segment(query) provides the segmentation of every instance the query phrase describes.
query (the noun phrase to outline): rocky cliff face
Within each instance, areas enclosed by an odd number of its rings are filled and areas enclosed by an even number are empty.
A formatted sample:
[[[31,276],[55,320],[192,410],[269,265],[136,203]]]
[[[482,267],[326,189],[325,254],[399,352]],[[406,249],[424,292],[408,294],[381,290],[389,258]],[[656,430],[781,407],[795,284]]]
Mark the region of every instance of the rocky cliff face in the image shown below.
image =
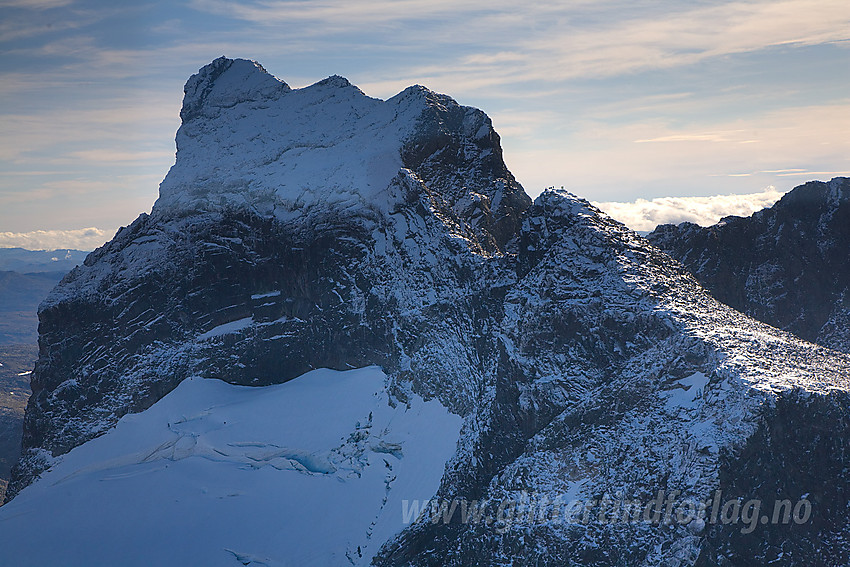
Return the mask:
[[[46,465],[44,449],[58,455],[106,430],[125,412],[145,409],[189,375],[214,376],[236,383],[259,385],[287,380],[316,367],[347,368],[379,363],[431,392],[443,391],[453,409],[467,413],[474,405],[481,371],[467,372],[478,364],[476,343],[499,294],[503,250],[516,246],[516,227],[530,200],[502,163],[499,139],[485,114],[421,87],[412,87],[388,101],[373,100],[338,76],[294,92],[251,61],[221,59],[205,67],[187,83],[176,162],[161,186],[161,195],[150,216],[144,214],[72,272],[41,306],[40,359],[33,378],[34,396],[25,421],[24,446],[28,452],[11,487],[21,487]],[[464,362],[443,356],[448,348]]]
[[[748,218],[730,217],[711,227],[700,227],[692,223],[659,226],[647,239],[683,263],[717,299],[759,320],[789,331],[802,338],[850,353],[850,203],[850,178],[836,178],[827,183],[814,181],[795,188],[772,207],[758,212]]]
[[[676,263],[631,232],[571,195],[545,193],[529,209],[518,260],[520,279],[506,296],[500,341],[505,350],[496,373],[495,402],[486,419],[479,455],[497,455],[478,465],[467,463],[454,470],[462,479],[473,470],[479,475],[466,483],[447,477],[440,496],[489,501],[492,509],[504,502],[528,503],[501,534],[484,525],[425,523],[416,526],[387,548],[378,564],[404,565],[535,564],[620,565],[745,565],[782,556],[781,565],[804,564],[824,551],[818,528],[800,536],[786,525],[742,536],[740,522],[733,526],[670,525],[660,530],[645,524],[616,521],[599,516],[601,502],[633,499],[645,503],[659,493],[677,490],[684,501],[720,491],[745,501],[762,496],[771,506],[778,495],[800,498],[802,481],[790,487],[785,450],[797,452],[795,466],[804,467],[802,456],[811,450],[811,437],[821,444],[841,446],[847,403],[829,392],[845,392],[847,359],[756,322],[713,300]],[[805,442],[761,441],[760,430],[782,427],[774,412],[777,406],[788,412],[798,411],[817,422],[830,411],[841,427],[833,431],[817,427]],[[534,503],[560,497],[596,503],[587,522],[566,523],[533,516]],[[823,450],[816,452],[825,481],[847,465],[843,454]],[[837,511],[824,511],[821,520],[830,528],[846,525]],[[811,396],[825,404],[817,411],[807,403]],[[724,534],[737,542],[725,547]],[[757,469],[758,484],[748,475]]]
[[[743,539],[696,521],[663,525],[635,522],[541,520],[526,514],[496,526],[485,522],[419,521],[388,543],[373,561],[380,565],[670,565],[715,564],[730,546],[744,558],[750,545],[771,558],[777,537],[795,548],[777,564],[809,565],[824,547],[842,553],[835,541],[807,547],[820,530],[839,534],[846,524],[837,511],[847,502],[844,452],[820,451],[812,478],[790,479],[783,458],[801,459],[811,438],[838,447],[846,431],[808,426],[788,442],[775,432],[783,414],[797,412],[810,425],[827,418],[844,424],[850,359],[753,320],[712,299],[681,266],[629,230],[570,193],[549,191],[532,203],[502,163],[499,139],[485,114],[418,86],[385,101],[371,99],[339,76],[294,91],[250,61],[218,59],[187,82],[176,163],[163,182],[158,203],[66,277],[41,308],[40,351],[25,423],[23,456],[9,490],[13,495],[70,449],[110,429],[122,415],[146,409],[188,376],[217,377],[236,384],[257,385],[284,382],[316,367],[344,369],[375,364],[384,368],[396,404],[415,394],[439,401],[464,419],[455,454],[446,467],[437,498],[474,500],[492,506],[535,498],[601,501],[610,498],[650,499],[661,490],[700,500],[727,486],[738,498],[787,488],[789,494],[815,480],[839,487],[812,532],[755,531]],[[747,467],[759,469],[759,484],[745,484]],[[781,451],[766,451],[767,439]]]

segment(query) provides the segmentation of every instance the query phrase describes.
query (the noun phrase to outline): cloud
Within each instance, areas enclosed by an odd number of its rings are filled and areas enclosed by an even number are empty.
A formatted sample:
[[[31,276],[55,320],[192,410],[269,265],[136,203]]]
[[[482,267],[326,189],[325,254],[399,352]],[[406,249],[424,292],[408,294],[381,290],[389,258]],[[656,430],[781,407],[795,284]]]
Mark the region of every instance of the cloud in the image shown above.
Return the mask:
[[[732,195],[719,195],[707,197],[666,197],[649,200],[639,199],[634,202],[594,202],[593,204],[630,228],[637,231],[651,231],[660,224],[670,223],[675,224],[688,221],[705,227],[716,223],[725,216],[748,216],[757,211],[772,205],[782,197],[783,193],[770,186],[759,193]]]
[[[571,3],[541,2],[521,6],[504,0],[457,2],[424,0],[379,1],[367,3],[333,0],[312,3],[297,0],[225,2],[221,0],[195,0],[191,6],[200,11],[250,23],[260,31],[300,38],[333,35],[336,45],[347,45],[359,51],[376,48],[440,54],[423,60],[411,56],[404,66],[388,66],[370,81],[392,83],[391,91],[416,81],[441,89],[451,83],[455,94],[504,84],[507,76],[511,82],[559,82],[580,78],[613,77],[650,69],[666,69],[693,64],[703,60],[779,47],[820,45],[850,41],[850,11],[845,0],[795,0],[701,4],[640,3],[628,4],[615,0]]]
[[[0,248],[14,248],[18,247],[33,250],[47,250],[66,249],[93,250],[110,240],[115,231],[110,231],[92,227],[79,229],[67,230],[38,230],[27,232],[0,232]]]
[[[172,162],[182,84],[198,67],[220,55],[255,58],[293,86],[306,85],[333,73],[345,74],[370,95],[386,98],[417,82],[488,111],[502,136],[507,162],[531,193],[547,185],[569,185],[574,192],[603,202],[675,194],[748,193],[770,184],[785,189],[784,183],[849,167],[847,78],[836,72],[850,43],[850,11],[845,0],[706,0],[694,3],[611,0],[540,1],[520,6],[510,0],[378,0],[368,3],[345,0],[197,0],[174,4],[161,2],[93,8],[63,0],[0,0],[10,17],[0,18],[0,36],[15,39],[2,46],[10,64],[0,80],[0,97],[10,101],[1,113],[5,136],[0,142],[0,160],[9,165],[0,184],[0,226],[8,231],[63,225],[68,215],[135,199],[112,217],[74,216],[76,225],[112,226],[142,206]],[[812,76],[801,77],[798,60],[811,58]],[[61,176],[72,192],[53,184]],[[150,183],[139,176],[152,173],[159,177]],[[781,66],[781,78],[771,71]]]
[[[71,152],[67,154],[75,159],[79,159],[97,163],[100,162],[134,163],[139,162],[145,163],[149,162],[158,163],[174,159],[174,151],[124,151],[107,148],[96,148],[96,149],[76,151]]]
[[[835,103],[768,110],[729,120],[711,116],[698,122],[699,105],[691,107],[694,119],[683,127],[672,127],[670,118],[621,123],[600,119],[593,109],[572,123],[572,132],[563,128],[547,138],[540,136],[523,139],[503,136],[504,155],[509,168],[533,196],[544,187],[564,185],[574,193],[596,201],[627,201],[672,195],[749,194],[771,184],[784,192],[805,181],[850,175],[850,138],[844,135],[850,128],[850,99]],[[688,106],[676,107],[676,114],[687,115]],[[665,142],[639,143],[635,140],[659,140]],[[500,114],[495,112],[493,119],[498,128]],[[708,133],[721,134],[706,140]]]
[[[0,159],[10,163],[28,163],[35,169],[57,161],[77,166],[88,163],[96,167],[103,162],[119,162],[145,164],[159,164],[173,161],[173,135],[162,136],[155,141],[157,147],[151,147],[154,136],[162,132],[175,131],[178,125],[179,101],[162,93],[145,90],[139,93],[136,99],[124,100],[116,96],[105,100],[68,102],[69,106],[19,114],[2,113],[4,128],[9,135],[0,139]],[[85,108],[101,102],[102,108]]]
[[[635,140],[635,143],[681,142],[697,141],[722,142],[726,142],[733,141],[731,135],[740,133],[742,130],[731,132],[709,132],[699,133],[679,134],[663,136],[649,139],[641,139]],[[745,140],[743,141],[738,141],[738,143],[747,143],[751,140]]]
[[[361,3],[345,1],[309,2],[284,0],[252,2],[233,2],[218,0],[195,0],[192,4],[197,9],[257,23],[300,21],[309,21],[326,23],[374,25],[378,23],[438,16],[460,11],[481,10],[485,5],[480,2],[468,2],[466,6],[460,6],[452,0],[384,0]]]
[[[5,7],[24,8],[38,10],[42,10],[59,7],[70,5],[73,0],[2,0],[0,3],[0,7]]]
[[[61,32],[79,29],[102,20],[107,10],[84,10],[72,7],[72,0],[0,0],[0,8],[3,12],[0,22],[0,44],[37,36],[50,36],[61,35]],[[3,50],[9,52],[9,45]]]
[[[795,176],[799,177],[803,176],[808,177],[835,177],[850,176],[850,170],[846,170],[842,171],[806,171],[779,173],[778,176],[785,177]]]

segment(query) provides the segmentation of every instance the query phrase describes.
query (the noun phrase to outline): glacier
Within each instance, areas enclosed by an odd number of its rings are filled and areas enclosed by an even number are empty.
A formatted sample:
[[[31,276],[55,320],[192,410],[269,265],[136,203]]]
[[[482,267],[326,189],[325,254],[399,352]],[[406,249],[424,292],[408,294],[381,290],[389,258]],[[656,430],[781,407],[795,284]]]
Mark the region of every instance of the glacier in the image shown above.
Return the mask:
[[[0,554],[5,565],[125,565],[255,565],[284,566],[367,565],[380,546],[404,528],[402,499],[429,499],[439,485],[447,461],[454,454],[462,420],[435,400],[425,401],[415,396],[406,404],[390,404],[382,370],[372,367],[346,371],[316,369],[284,384],[261,387],[235,386],[215,379],[189,378],[146,411],[123,417],[111,431],[57,458],[50,470],[12,502],[0,509]],[[42,532],[51,533],[50,542],[42,541]],[[39,531],[32,530],[33,519],[40,523]]]

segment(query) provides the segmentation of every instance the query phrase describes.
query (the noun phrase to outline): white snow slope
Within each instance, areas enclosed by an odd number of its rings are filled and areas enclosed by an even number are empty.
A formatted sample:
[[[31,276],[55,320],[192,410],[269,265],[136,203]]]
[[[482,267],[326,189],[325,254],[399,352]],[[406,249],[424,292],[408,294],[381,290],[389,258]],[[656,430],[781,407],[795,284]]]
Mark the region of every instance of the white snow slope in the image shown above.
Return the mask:
[[[426,402],[414,395],[407,404],[390,405],[383,372],[375,366],[343,372],[319,369],[284,384],[259,388],[236,386],[217,380],[188,379],[148,410],[124,417],[113,430],[69,452],[0,511],[0,557],[3,565],[123,566],[178,565],[233,566],[244,565],[295,566],[366,565],[384,542],[402,530],[402,499],[429,499],[437,490],[447,461],[454,454],[462,420],[434,400]]]
[[[307,209],[328,204],[336,209],[377,207],[392,201],[386,193],[391,182],[403,166],[399,151],[428,106],[428,88],[412,86],[386,101],[369,97],[342,77],[333,76],[307,87],[293,90],[255,62],[241,59],[231,61],[222,58],[205,67],[187,82],[182,115],[184,121],[177,134],[177,160],[160,186],[160,196],[153,210],[173,214],[182,212],[215,211],[227,206],[243,206],[285,220],[302,217]],[[469,108],[464,126],[470,135],[481,137],[489,135],[492,126],[482,112]]]

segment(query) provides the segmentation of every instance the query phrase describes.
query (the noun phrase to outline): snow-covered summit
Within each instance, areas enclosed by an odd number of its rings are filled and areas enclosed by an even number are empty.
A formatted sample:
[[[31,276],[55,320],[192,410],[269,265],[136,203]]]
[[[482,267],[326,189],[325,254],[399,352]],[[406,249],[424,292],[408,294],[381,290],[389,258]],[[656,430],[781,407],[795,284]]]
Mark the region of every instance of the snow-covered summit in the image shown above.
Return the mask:
[[[312,210],[388,209],[406,196],[397,190],[398,177],[410,177],[452,216],[475,215],[476,203],[485,210],[483,216],[505,216],[498,206],[528,199],[503,164],[498,139],[486,114],[416,85],[385,101],[369,97],[343,77],[333,76],[304,88],[292,89],[253,61],[218,58],[187,80],[182,115],[183,123],[177,134],[177,160],[160,187],[160,195],[153,212],[169,216],[241,206],[257,213],[288,220]],[[479,170],[485,173],[480,186],[468,187],[431,166],[445,160],[448,148],[452,171]]]
[[[232,60],[225,57],[220,57],[201,69],[188,80],[184,88],[185,93],[181,117],[184,122],[199,118],[216,116],[214,110],[231,107],[243,102],[275,98],[279,95],[291,90],[288,85],[270,74],[257,62],[241,59]]]

